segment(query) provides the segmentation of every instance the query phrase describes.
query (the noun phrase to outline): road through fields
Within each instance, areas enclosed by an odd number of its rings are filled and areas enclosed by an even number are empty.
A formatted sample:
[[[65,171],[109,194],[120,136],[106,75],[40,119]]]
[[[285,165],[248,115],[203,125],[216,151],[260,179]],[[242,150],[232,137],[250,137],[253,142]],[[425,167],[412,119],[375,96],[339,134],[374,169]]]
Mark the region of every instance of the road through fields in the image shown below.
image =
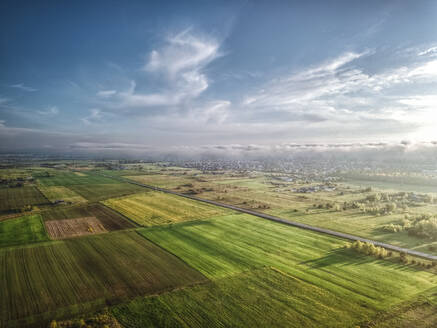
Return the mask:
[[[437,261],[437,256],[405,248],[357,236],[349,234],[313,226],[306,224],[283,219],[278,217],[263,213],[246,209],[236,206],[200,198],[161,188],[118,177],[109,176],[103,174],[104,176],[133,184],[157,191],[175,195],[210,204],[226,208],[255,216],[276,222],[305,229],[338,237],[354,241],[358,241],[370,243],[384,248],[398,252],[404,252],[410,255],[415,256],[434,261]]]

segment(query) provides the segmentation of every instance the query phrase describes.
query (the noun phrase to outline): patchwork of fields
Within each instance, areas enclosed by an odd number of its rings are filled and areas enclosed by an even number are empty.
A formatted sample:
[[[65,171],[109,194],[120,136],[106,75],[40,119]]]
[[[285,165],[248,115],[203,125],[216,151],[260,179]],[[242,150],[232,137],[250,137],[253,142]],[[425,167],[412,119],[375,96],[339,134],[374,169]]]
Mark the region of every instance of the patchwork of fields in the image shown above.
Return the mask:
[[[149,242],[135,232],[121,232],[117,233],[78,238],[43,246],[0,250],[0,261],[2,269],[0,275],[0,326],[17,327],[39,322],[63,315],[71,315],[115,302],[119,302],[131,297],[171,290],[205,280],[204,276],[169,253]]]
[[[82,318],[106,307],[106,319],[117,327],[362,327],[407,327],[413,323],[417,328],[437,326],[437,277],[432,269],[427,271],[416,265],[406,265],[392,259],[379,259],[361,254],[346,248],[347,242],[333,237],[280,224],[178,196],[155,191],[100,175],[92,171],[82,172],[53,169],[46,169],[32,173],[38,182],[26,182],[25,187],[0,189],[1,203],[4,213],[30,205],[36,205],[30,215],[14,218],[3,217],[0,228],[0,327],[46,327],[52,319]],[[418,240],[411,236],[381,234],[375,227],[396,220],[396,214],[374,217],[348,209],[340,212],[313,206],[319,203],[335,202],[340,203],[358,200],[366,193],[343,189],[336,194],[323,192],[312,195],[291,193],[286,185],[262,175],[251,177],[240,174],[207,175],[193,169],[154,166],[150,164],[136,164],[129,170],[101,171],[116,176],[123,176],[141,182],[277,215],[281,217],[347,232],[353,231],[371,238],[376,236],[391,243],[423,248],[433,244],[414,244]],[[78,319],[70,325],[65,320],[59,327],[71,328],[82,325]],[[20,178],[33,172],[29,170],[14,171]],[[58,199],[66,203],[55,204]]]
[[[228,175],[205,175],[191,177],[186,175],[178,176],[174,175],[163,178],[156,174],[130,177],[133,180],[183,193],[190,193],[194,190],[197,197],[208,199],[245,208],[263,212],[286,219],[338,231],[352,234],[412,249],[437,255],[437,241],[410,236],[407,232],[393,234],[383,230],[384,225],[401,223],[405,214],[395,213],[384,215],[375,215],[361,212],[357,209],[349,209],[338,211],[334,209],[316,208],[320,204],[336,204],[341,207],[346,202],[352,203],[375,193],[375,191],[365,191],[347,186],[339,185],[336,192],[300,193],[290,192],[291,188],[302,186],[270,179],[263,175],[250,177],[235,177]],[[410,212],[421,214],[433,213],[437,215],[437,205],[425,206],[421,205],[413,208]]]
[[[103,203],[133,220],[139,224],[145,226],[161,225],[166,224],[202,219],[224,214],[230,211],[218,207],[184,198],[160,192],[149,191],[120,198],[114,198],[103,201]]]

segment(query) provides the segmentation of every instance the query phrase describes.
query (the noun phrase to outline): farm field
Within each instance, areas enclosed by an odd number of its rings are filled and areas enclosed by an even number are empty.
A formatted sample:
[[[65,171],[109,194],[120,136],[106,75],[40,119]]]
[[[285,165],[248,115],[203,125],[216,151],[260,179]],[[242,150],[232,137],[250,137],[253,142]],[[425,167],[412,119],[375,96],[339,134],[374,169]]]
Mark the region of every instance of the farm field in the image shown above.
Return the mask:
[[[138,182],[145,184],[149,184],[155,186],[168,189],[173,189],[182,185],[190,185],[195,181],[192,177],[180,175],[153,174],[150,175],[143,175],[125,176],[125,178]]]
[[[104,311],[104,319],[113,327],[293,327],[403,327],[415,322],[417,327],[431,327],[437,320],[434,314],[437,306],[420,295],[436,295],[437,281],[434,269],[424,270],[416,264],[405,265],[394,259],[377,259],[345,248],[346,241],[276,223],[189,199],[156,191],[101,176],[97,171],[66,171],[69,166],[67,161],[63,172],[58,169],[28,170],[16,173],[35,176],[39,183],[29,180],[22,188],[2,188],[10,190],[26,188],[37,192],[46,203],[34,207],[31,215],[0,221],[0,263],[4,269],[0,273],[0,326],[15,327],[46,327],[52,319],[58,319],[58,327],[72,328],[84,321],[91,323]],[[437,251],[428,249],[436,242],[420,240],[404,232],[393,235],[378,228],[400,220],[400,213],[377,216],[350,209],[339,211],[314,206],[328,203],[337,204],[358,201],[376,192],[338,183],[336,192],[298,193],[291,189],[312,185],[290,183],[274,176],[256,172],[248,174],[230,172],[206,174],[196,170],[135,163],[131,169],[109,170],[103,172],[170,189],[179,192],[272,214],[280,217],[374,238],[432,253]],[[429,204],[410,208],[417,213],[434,212],[436,205]],[[53,202],[60,199],[74,204],[52,204],[46,198]]]
[[[43,193],[45,197],[51,201],[52,203],[56,201],[62,200],[66,202],[75,203],[87,202],[85,201],[87,200],[70,189],[66,187],[62,186],[55,186],[47,187],[39,186],[38,189]]]
[[[62,172],[55,172],[54,176],[45,177],[45,176],[37,178],[40,185],[45,186],[64,186],[94,184],[106,184],[119,183],[112,179],[104,177],[99,175],[87,174],[84,176],[79,176],[73,172],[67,171]]]
[[[56,220],[56,221],[81,218],[88,217],[94,217],[100,221],[104,228],[109,231],[132,228],[136,226],[133,223],[124,218],[120,215],[112,210],[100,204],[92,204],[90,205],[77,206],[67,207],[57,207],[50,210],[44,211],[42,214],[44,221]]]
[[[91,202],[95,202],[110,198],[122,196],[132,194],[138,192],[144,191],[144,188],[132,184],[126,183],[114,183],[112,184],[91,184],[71,185],[69,188],[77,193]]]
[[[425,293],[414,300],[400,305],[393,308],[389,311],[381,313],[374,319],[366,323],[365,327],[380,328],[389,328],[393,327],[406,328],[412,327],[419,328],[432,328],[437,326],[437,288],[435,288]]]
[[[274,268],[263,268],[244,272],[205,284],[153,297],[137,299],[129,303],[117,306],[111,311],[121,324],[127,327],[246,327],[350,327],[371,314],[373,310],[362,308],[357,304],[350,304],[348,300],[321,289],[314,285],[286,274]]]
[[[139,224],[145,226],[161,225],[186,221],[197,220],[225,214],[230,212],[228,210],[218,207],[177,196],[155,191],[148,191],[141,193],[119,198],[114,198],[103,201],[103,204],[130,218]]]
[[[59,220],[50,220],[44,222],[47,232],[51,239],[62,239],[86,235],[93,234],[103,233],[107,231],[99,220],[95,217],[85,217],[81,218]]]
[[[0,247],[5,247],[10,246],[21,245],[49,240],[46,232],[40,215],[29,215],[7,220],[0,222]]]
[[[361,179],[351,179],[347,178],[345,184],[357,187],[366,187],[370,186],[377,189],[393,191],[401,191],[412,192],[410,191],[421,193],[430,193],[437,194],[437,186],[428,185],[420,184],[408,184],[400,183],[385,181],[369,180]]]
[[[352,203],[373,194],[378,191],[364,191],[358,188],[340,184],[335,192],[322,192],[302,194],[289,191],[296,186],[290,183],[281,183],[278,187],[277,182],[262,175],[244,178],[238,177],[232,177],[228,174],[222,175],[204,175],[191,178],[191,186],[177,185],[178,177],[171,177],[173,187],[168,189],[184,193],[195,189],[197,197],[208,199],[251,209],[294,221],[305,223],[320,227],[353,234],[404,247],[437,255],[437,241],[410,236],[407,232],[391,233],[383,230],[384,225],[399,224],[403,219],[405,214],[395,213],[388,215],[375,215],[361,212],[357,209],[350,209],[339,211],[332,209],[317,209],[314,204],[337,204],[341,206],[346,202]],[[420,215],[426,213],[432,213],[437,214],[437,205],[426,205],[422,205],[410,208],[410,213]],[[164,187],[160,180],[151,175],[137,178],[148,184]]]
[[[13,212],[19,210],[20,210],[24,207],[31,205],[47,205],[49,202],[36,187],[30,186],[24,186],[26,187],[8,188],[0,188],[0,214],[3,213]]]
[[[344,248],[345,241],[241,214],[202,221],[197,221],[166,227],[145,228],[140,231],[144,236],[168,250],[213,280],[266,266],[271,266],[297,279],[313,285],[326,293],[331,293],[339,298],[348,300],[349,306],[361,308],[354,319],[356,323],[370,318],[377,313],[436,286],[437,276],[431,273],[418,270],[413,266],[406,266],[386,260],[379,260],[372,257],[360,255]]]
[[[3,268],[0,273],[0,326],[15,327],[46,325],[53,318],[60,318],[100,308],[107,304],[114,304],[132,297],[172,290],[179,287],[205,281],[205,277],[172,255],[143,238],[135,232],[120,232],[116,233],[91,236],[56,242],[48,245],[22,248],[0,250],[0,262]]]

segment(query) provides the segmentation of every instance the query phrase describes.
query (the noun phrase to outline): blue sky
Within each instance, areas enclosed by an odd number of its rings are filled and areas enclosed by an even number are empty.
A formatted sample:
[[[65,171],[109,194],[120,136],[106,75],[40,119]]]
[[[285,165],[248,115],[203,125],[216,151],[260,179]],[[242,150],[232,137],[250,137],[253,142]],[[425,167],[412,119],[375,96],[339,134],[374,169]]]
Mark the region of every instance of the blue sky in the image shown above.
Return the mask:
[[[59,150],[63,151],[123,149],[141,152],[151,149],[202,149],[245,146],[276,147],[297,143],[362,143],[437,140],[437,1],[344,1],[176,1],[172,2],[128,1],[2,1],[0,7],[0,150]]]

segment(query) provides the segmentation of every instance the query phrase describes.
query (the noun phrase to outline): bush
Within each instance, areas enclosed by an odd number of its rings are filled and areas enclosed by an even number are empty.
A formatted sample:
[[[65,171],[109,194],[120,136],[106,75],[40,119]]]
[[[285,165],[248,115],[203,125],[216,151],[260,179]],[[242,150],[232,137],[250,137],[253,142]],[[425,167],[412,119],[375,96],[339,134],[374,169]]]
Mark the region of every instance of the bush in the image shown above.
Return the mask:
[[[356,250],[357,252],[368,255],[376,256],[382,259],[388,256],[392,256],[388,253],[386,249],[378,246],[376,246],[372,243],[363,242],[359,241],[354,241],[356,242],[352,243],[351,248]]]

